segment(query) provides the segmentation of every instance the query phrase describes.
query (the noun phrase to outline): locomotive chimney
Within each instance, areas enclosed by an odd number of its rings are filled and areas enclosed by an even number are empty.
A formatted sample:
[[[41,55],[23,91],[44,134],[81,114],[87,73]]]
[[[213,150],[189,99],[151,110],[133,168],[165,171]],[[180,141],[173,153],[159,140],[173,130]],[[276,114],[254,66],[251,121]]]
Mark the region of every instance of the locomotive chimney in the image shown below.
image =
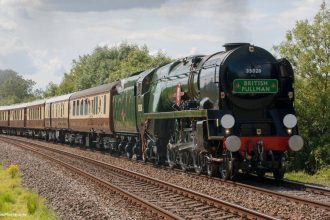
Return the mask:
[[[225,49],[226,52],[235,48],[243,46],[248,46],[251,44],[247,43],[227,43],[222,46],[226,48]]]

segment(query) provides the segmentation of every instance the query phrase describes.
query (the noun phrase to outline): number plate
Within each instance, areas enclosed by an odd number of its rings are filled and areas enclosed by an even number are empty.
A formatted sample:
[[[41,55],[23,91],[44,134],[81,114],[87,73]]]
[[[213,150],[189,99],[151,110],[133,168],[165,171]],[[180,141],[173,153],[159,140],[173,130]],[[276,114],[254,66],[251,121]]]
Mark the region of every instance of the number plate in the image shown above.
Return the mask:
[[[277,93],[278,91],[278,80],[274,79],[235,79],[233,83],[233,93]]]

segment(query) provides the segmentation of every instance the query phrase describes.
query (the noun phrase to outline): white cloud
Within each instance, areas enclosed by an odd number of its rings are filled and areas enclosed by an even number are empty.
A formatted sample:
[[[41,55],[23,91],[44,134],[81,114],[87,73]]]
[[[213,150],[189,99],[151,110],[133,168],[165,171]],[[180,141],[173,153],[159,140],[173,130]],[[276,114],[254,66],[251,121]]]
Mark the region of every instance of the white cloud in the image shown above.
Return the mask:
[[[98,45],[117,46],[120,42],[127,41],[141,45],[146,44],[150,50],[150,54],[156,54],[158,50],[166,51],[171,57],[181,57],[193,54],[209,54],[223,49],[222,45],[227,42],[249,42],[270,49],[273,44],[277,44],[284,38],[285,32],[293,27],[296,20],[308,18],[312,18],[321,4],[321,0],[268,1],[266,2],[254,0],[246,1],[207,0],[203,1],[193,0],[183,0],[135,1],[131,0],[119,1],[102,0],[98,2],[70,0],[0,0],[0,69],[11,68],[36,81],[39,87],[43,87],[51,81],[59,82],[63,73],[69,71],[73,59],[90,52]]]
[[[39,7],[41,4],[41,0],[0,0],[0,6],[1,8],[8,7]]]
[[[9,39],[1,39],[0,37],[0,54],[5,55],[12,52],[26,49],[21,40],[17,38]]]
[[[30,78],[36,82],[37,82],[38,86],[42,87],[43,88],[50,82],[59,83],[61,78],[61,74],[63,74],[65,70],[63,63],[58,57],[56,57],[40,62],[36,61],[38,70],[35,74],[31,75]]]
[[[291,3],[292,7],[287,10],[280,13],[277,19],[278,25],[282,25],[284,27],[289,28],[293,27],[297,20],[305,20],[307,19],[311,21],[317,12],[320,6],[321,2],[320,0],[304,0],[300,1],[294,1]],[[329,8],[329,3],[328,6]]]
[[[17,28],[17,24],[14,22],[6,19],[0,18],[0,31],[12,31],[16,29]]]

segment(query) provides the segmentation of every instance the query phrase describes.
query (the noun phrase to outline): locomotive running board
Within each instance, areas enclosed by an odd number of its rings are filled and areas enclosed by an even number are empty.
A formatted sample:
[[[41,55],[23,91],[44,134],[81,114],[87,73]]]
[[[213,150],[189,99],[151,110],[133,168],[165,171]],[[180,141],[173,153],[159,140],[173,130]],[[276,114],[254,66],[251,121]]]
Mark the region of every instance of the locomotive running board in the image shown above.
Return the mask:
[[[156,119],[166,119],[185,118],[206,118],[207,116],[207,110],[183,110],[181,111],[166,112],[150,113],[146,113],[144,114],[144,118],[145,120]]]

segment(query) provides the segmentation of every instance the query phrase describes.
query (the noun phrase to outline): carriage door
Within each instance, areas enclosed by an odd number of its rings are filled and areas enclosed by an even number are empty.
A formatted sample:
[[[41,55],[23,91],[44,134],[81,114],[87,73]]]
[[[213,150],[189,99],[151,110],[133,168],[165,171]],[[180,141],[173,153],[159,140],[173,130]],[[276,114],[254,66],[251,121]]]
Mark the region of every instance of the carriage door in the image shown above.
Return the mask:
[[[143,100],[144,98],[142,94],[142,79],[140,78],[137,82],[135,86],[136,110],[136,121],[137,129],[138,131],[143,124],[144,123],[143,118],[144,111],[143,108]]]
[[[49,127],[52,127],[52,117],[53,119],[52,114],[53,103],[50,103],[49,106],[48,111],[49,123]]]

